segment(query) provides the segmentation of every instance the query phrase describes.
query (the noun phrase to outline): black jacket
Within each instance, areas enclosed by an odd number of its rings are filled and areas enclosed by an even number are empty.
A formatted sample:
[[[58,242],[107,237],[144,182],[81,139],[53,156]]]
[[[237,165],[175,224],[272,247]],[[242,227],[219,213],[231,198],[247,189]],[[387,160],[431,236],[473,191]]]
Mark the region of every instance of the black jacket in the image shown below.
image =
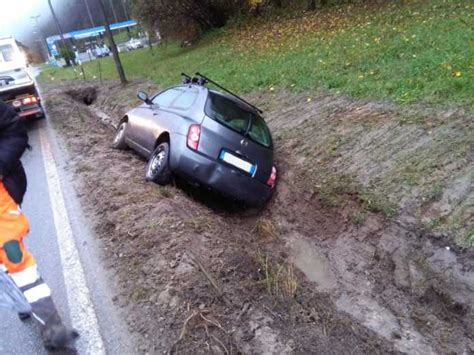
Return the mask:
[[[28,146],[28,136],[23,122],[16,114],[12,108],[4,103],[0,99],[0,175],[3,176],[3,182],[8,192],[18,204],[22,203],[23,197],[26,191],[27,184],[26,177],[20,158],[25,150]]]

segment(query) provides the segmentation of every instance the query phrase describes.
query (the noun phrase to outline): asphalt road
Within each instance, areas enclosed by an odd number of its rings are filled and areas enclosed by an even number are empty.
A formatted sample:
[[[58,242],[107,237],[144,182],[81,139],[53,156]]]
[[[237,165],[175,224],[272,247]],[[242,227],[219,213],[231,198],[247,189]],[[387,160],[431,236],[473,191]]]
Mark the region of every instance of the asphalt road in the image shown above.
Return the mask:
[[[73,178],[61,166],[67,159],[67,154],[59,149],[54,135],[45,120],[33,123],[29,128],[30,143],[34,150],[25,153],[23,159],[29,183],[23,209],[30,221],[31,231],[26,240],[26,244],[37,260],[40,272],[52,290],[53,296],[60,313],[68,324],[73,324],[82,334],[77,347],[79,353],[91,353],[130,354],[135,352],[135,344],[123,323],[120,311],[113,306],[110,278],[107,272],[101,266],[99,248],[90,230],[90,222],[82,215],[81,207],[70,184]],[[38,324],[32,320],[21,322],[13,312],[0,309],[0,354],[45,354],[40,337]],[[52,176],[51,170],[57,171],[58,183],[56,189],[65,197],[60,199],[54,194],[55,184],[51,184]],[[84,274],[83,283],[76,281],[78,266]],[[45,156],[45,141],[50,149],[51,156]],[[68,250],[66,255],[64,250],[72,248],[75,254]],[[69,215],[63,219],[65,213]],[[70,241],[68,245],[68,234]]]

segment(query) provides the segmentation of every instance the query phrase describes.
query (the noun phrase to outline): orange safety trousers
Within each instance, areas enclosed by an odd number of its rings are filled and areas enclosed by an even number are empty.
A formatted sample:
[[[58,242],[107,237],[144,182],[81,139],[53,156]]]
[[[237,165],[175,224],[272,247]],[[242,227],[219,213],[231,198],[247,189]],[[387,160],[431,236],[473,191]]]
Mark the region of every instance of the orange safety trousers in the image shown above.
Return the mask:
[[[34,258],[27,250],[23,240],[29,231],[29,224],[27,218],[21,211],[19,207],[9,194],[6,189],[3,183],[0,180],[0,264],[4,265],[10,274],[20,272],[31,266],[35,266],[36,262]],[[21,258],[17,260],[11,261],[5,250],[5,245],[12,241],[18,241],[21,253]]]

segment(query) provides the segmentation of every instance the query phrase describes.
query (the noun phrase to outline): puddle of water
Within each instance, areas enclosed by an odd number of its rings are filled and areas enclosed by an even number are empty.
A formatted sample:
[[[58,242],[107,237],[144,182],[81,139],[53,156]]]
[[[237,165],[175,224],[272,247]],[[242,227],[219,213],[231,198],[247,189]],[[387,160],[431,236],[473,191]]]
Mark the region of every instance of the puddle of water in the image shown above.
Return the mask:
[[[374,300],[360,295],[350,296],[346,294],[342,294],[340,298],[335,302],[338,309],[351,315],[362,323],[367,328],[372,330],[390,341],[393,341],[396,349],[402,353],[415,354],[435,354],[428,341],[409,324],[401,324],[402,321],[397,319],[398,318],[387,309],[381,306]]]
[[[317,287],[319,290],[326,291],[330,290],[336,287],[336,280],[332,272],[329,267],[329,262],[325,255],[320,252],[307,242],[303,240],[294,240],[290,242],[291,254],[291,262],[303,272],[310,281],[317,283]]]

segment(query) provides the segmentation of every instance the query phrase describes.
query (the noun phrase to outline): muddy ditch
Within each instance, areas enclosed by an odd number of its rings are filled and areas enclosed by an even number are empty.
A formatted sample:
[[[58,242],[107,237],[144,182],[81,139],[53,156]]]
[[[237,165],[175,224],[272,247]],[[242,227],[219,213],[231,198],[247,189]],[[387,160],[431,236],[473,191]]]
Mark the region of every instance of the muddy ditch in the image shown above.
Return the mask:
[[[66,83],[55,86],[43,85],[44,100],[52,124],[67,147],[71,158],[70,167],[79,177],[76,187],[93,222],[109,267],[117,274],[119,282],[114,301],[126,310],[128,326],[140,339],[140,352],[233,353],[472,353],[474,349],[474,252],[465,246],[472,217],[472,143],[469,139],[472,117],[458,110],[440,112],[424,108],[404,110],[384,104],[356,102],[341,97],[296,95],[286,93],[256,94],[248,97],[266,109],[266,116],[275,137],[280,178],[277,195],[263,211],[247,210],[177,180],[173,186],[161,187],[144,181],[144,161],[131,151],[114,151],[110,145],[116,124],[125,111],[137,103],[137,89],[155,90],[156,85],[146,82],[135,82],[124,88],[114,82],[101,86]],[[427,152],[434,153],[437,164],[424,164]],[[425,221],[428,217],[442,220],[434,226]],[[415,156],[411,166],[406,159]]]

